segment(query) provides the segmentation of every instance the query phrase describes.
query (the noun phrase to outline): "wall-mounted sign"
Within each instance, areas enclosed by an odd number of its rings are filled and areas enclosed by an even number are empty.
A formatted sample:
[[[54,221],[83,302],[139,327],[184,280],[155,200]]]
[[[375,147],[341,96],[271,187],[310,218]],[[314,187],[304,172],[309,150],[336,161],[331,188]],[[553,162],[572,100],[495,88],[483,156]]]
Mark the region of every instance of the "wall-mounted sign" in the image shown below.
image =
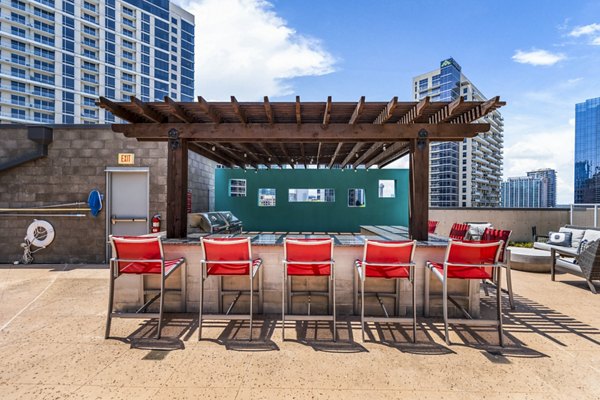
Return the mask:
[[[121,165],[133,165],[134,163],[135,158],[135,154],[133,153],[119,153],[118,156],[118,164]]]

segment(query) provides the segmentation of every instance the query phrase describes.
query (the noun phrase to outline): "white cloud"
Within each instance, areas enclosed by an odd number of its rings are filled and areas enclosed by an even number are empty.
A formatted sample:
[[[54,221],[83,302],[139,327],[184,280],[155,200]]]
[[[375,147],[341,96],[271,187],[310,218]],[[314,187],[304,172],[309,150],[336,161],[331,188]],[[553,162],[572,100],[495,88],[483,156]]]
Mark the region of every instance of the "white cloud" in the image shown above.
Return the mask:
[[[600,24],[596,23],[592,23],[592,24],[582,26],[578,26],[573,29],[569,34],[571,36],[575,37],[579,37],[585,35],[591,35],[597,32],[600,32]]]
[[[544,50],[537,50],[533,49],[535,50],[527,51],[517,50],[512,57],[513,61],[524,64],[528,64],[536,66],[549,66],[553,65],[562,60],[566,59],[566,55],[559,53],[554,53]]]
[[[265,95],[278,96],[290,94],[294,91],[289,79],[298,77],[323,75],[333,72],[335,59],[323,46],[319,40],[297,32],[273,10],[272,4],[265,0],[176,0],[184,9],[195,15],[196,33],[195,61],[196,75],[196,92],[209,100],[223,100],[234,94],[239,100],[259,100]]]
[[[591,43],[592,45],[596,45],[600,46],[600,36],[598,37],[597,37],[593,39],[592,39]]]

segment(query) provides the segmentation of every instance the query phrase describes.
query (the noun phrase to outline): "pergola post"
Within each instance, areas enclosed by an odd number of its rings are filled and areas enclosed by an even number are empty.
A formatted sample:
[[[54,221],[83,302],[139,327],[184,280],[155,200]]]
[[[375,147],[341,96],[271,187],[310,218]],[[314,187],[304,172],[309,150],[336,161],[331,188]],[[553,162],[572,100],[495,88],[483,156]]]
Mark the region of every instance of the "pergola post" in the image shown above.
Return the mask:
[[[417,240],[428,240],[429,200],[429,147],[428,132],[424,129],[419,132],[419,139],[411,139],[410,143],[409,180],[410,187],[409,210],[409,233],[411,238]]]
[[[188,142],[184,139],[180,139],[179,133],[175,128],[168,131],[168,149],[167,172],[167,238],[185,238],[187,234],[187,207],[188,163]]]

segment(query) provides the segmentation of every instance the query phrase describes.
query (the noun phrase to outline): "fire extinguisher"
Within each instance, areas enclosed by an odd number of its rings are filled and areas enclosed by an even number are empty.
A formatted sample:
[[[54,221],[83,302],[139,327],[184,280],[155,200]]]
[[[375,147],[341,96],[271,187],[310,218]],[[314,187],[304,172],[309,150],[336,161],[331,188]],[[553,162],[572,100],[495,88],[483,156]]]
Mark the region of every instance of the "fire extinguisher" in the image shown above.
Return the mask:
[[[152,224],[151,231],[152,233],[156,233],[160,232],[161,219],[160,214],[155,214],[152,218]]]

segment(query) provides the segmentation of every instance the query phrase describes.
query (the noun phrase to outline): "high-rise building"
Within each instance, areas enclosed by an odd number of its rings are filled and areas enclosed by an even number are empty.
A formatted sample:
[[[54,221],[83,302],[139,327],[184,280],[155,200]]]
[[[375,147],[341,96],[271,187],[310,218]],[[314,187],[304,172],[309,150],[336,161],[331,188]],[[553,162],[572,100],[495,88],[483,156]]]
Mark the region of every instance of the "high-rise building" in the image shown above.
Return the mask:
[[[575,125],[575,178],[574,203],[600,203],[600,98],[587,99],[585,102],[576,104]]]
[[[431,144],[430,165],[430,203],[432,207],[497,207],[500,203],[500,190],[503,160],[503,118],[497,110],[478,121],[491,124],[491,131],[466,140],[461,143],[453,142],[437,142]],[[413,91],[415,100],[419,100],[427,96],[433,101],[452,101],[461,96],[467,101],[481,101],[487,99],[462,72],[460,66],[454,59],[450,58],[440,62],[440,68],[413,78]]]
[[[110,123],[116,118],[107,111],[99,111],[95,103],[100,95],[117,101],[128,100],[132,94],[144,101],[162,100],[167,95],[175,100],[192,101],[194,92],[194,16],[166,0],[1,0],[0,7],[2,22],[0,28],[0,123]]]
[[[557,190],[556,187],[556,172],[554,169],[546,168],[527,172],[527,177],[537,178],[541,179],[542,184],[541,187],[541,196],[540,207],[545,208],[551,208],[556,207]]]
[[[543,191],[543,178],[528,176],[526,177],[513,177],[509,178],[504,182],[502,182],[502,207],[513,208],[537,208],[542,207]]]

